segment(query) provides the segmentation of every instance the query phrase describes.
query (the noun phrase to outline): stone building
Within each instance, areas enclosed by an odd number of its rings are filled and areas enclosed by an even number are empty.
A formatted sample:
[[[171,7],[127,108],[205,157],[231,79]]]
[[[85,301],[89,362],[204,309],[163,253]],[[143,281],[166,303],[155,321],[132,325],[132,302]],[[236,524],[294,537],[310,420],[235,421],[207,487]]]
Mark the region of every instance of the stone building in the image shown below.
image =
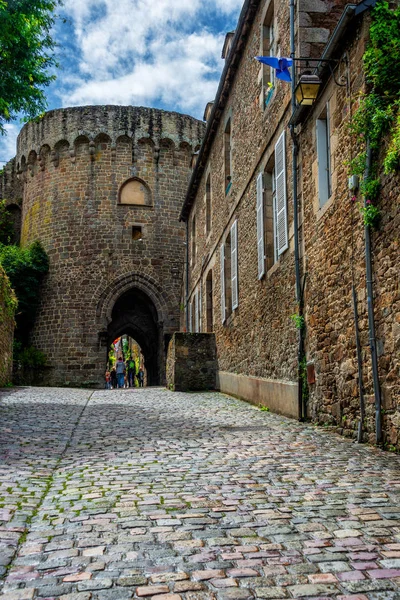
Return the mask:
[[[165,376],[165,350],[172,332],[179,328],[181,283],[185,249],[185,227],[178,219],[191,171],[192,155],[198,150],[204,131],[204,124],[191,117],[154,109],[116,106],[99,106],[53,110],[38,121],[25,125],[18,138],[17,156],[6,168],[1,190],[10,205],[19,206],[18,197],[22,197],[21,244],[25,245],[40,239],[49,256],[50,269],[42,291],[42,302],[32,337],[32,345],[45,352],[50,362],[47,384],[100,385],[103,380],[109,344],[119,335],[128,334],[138,342],[143,352],[149,385],[164,383]]]
[[[219,369],[218,377],[220,390],[265,405],[280,413],[336,425],[345,433],[353,436],[360,424],[360,401],[366,405],[362,427],[364,439],[378,437],[375,405],[379,401],[385,441],[399,444],[400,422],[399,354],[400,344],[400,301],[398,276],[399,176],[384,177],[380,201],[384,209],[380,230],[372,233],[372,250],[379,391],[373,384],[367,306],[363,220],[349,190],[347,166],[352,149],[348,128],[354,99],[365,89],[362,58],[368,38],[370,10],[376,1],[366,0],[347,5],[345,0],[318,1],[245,0],[235,33],[227,36],[223,53],[225,64],[216,98],[206,106],[207,128],[180,217],[187,224],[188,242],[185,281],[186,325],[192,331],[215,331]],[[293,48],[296,57],[324,58],[324,62],[296,61],[297,72],[317,73],[322,83],[316,102],[308,107],[295,106],[290,83],[277,79],[275,70],[253,59],[257,55],[290,56]],[[361,353],[357,362],[353,292],[356,298]],[[307,372],[309,399],[303,382]]]

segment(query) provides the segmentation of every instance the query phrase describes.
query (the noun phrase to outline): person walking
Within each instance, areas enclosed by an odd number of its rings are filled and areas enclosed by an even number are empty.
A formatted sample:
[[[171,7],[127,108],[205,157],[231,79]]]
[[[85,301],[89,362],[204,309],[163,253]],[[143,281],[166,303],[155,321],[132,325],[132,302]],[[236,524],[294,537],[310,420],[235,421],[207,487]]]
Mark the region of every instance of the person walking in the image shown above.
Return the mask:
[[[144,372],[142,368],[140,368],[138,374],[139,387],[143,387],[144,383]]]
[[[105,389],[111,389],[111,374],[109,370],[108,366],[107,366],[105,374]]]
[[[128,377],[129,387],[135,387],[135,381],[136,369],[135,362],[133,358],[132,358],[127,361],[128,373]]]
[[[126,371],[125,364],[122,357],[119,357],[118,361],[116,365],[116,371],[118,386],[118,388],[123,388],[124,386],[124,376]]]
[[[115,367],[113,367],[110,374],[111,378],[111,387],[112,389],[116,389],[117,387],[117,378],[116,371]]]

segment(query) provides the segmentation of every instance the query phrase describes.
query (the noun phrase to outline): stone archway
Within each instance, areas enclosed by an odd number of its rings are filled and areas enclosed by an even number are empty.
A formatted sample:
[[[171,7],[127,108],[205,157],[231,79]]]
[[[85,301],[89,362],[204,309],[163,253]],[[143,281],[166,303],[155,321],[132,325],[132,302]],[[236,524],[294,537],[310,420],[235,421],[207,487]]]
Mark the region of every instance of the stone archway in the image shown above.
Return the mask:
[[[159,320],[156,307],[148,295],[137,287],[133,287],[119,295],[112,309],[110,321],[107,328],[107,349],[114,340],[124,334],[128,335],[138,343],[143,353],[148,385],[160,385],[161,375],[162,349],[159,341],[163,339],[162,324]]]

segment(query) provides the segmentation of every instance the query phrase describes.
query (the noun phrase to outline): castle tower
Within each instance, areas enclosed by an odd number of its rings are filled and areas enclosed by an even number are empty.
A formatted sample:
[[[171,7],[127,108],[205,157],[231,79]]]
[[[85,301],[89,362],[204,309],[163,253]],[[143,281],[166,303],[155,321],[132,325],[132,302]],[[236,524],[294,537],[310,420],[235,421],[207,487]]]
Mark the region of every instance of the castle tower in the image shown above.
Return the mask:
[[[50,270],[42,289],[42,301],[31,342],[48,356],[49,367],[46,384],[102,384],[109,344],[119,335],[128,334],[141,345],[149,383],[155,385],[165,383],[165,352],[170,336],[179,326],[179,306],[185,250],[185,228],[178,220],[191,171],[192,154],[198,150],[204,131],[204,124],[189,116],[147,108],[112,106],[91,106],[50,111],[38,122],[28,123],[21,131],[18,140],[16,168],[23,185],[21,244],[25,245],[40,239],[49,256]]]

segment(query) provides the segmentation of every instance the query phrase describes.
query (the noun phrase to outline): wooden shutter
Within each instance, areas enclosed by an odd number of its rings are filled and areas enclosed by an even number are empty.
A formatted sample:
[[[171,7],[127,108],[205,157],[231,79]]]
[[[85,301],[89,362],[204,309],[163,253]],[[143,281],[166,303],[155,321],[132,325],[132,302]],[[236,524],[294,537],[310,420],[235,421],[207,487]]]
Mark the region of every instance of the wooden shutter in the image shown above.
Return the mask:
[[[276,187],[276,228],[277,250],[278,256],[284,252],[288,247],[287,207],[286,184],[286,172],[285,149],[285,132],[282,132],[275,146],[275,165]]]
[[[199,293],[198,289],[195,293],[195,333],[198,333],[199,331]]]
[[[261,279],[265,272],[265,258],[264,235],[264,218],[263,179],[263,175],[264,174],[260,173],[257,178],[257,200],[256,204],[257,224],[257,236],[258,258],[258,278]]]
[[[237,221],[235,221],[231,228],[231,278],[232,300],[232,311],[238,307],[238,250],[237,227]]]
[[[221,298],[221,318],[223,324],[226,319],[225,295],[225,250],[223,242],[220,248],[220,276]]]

